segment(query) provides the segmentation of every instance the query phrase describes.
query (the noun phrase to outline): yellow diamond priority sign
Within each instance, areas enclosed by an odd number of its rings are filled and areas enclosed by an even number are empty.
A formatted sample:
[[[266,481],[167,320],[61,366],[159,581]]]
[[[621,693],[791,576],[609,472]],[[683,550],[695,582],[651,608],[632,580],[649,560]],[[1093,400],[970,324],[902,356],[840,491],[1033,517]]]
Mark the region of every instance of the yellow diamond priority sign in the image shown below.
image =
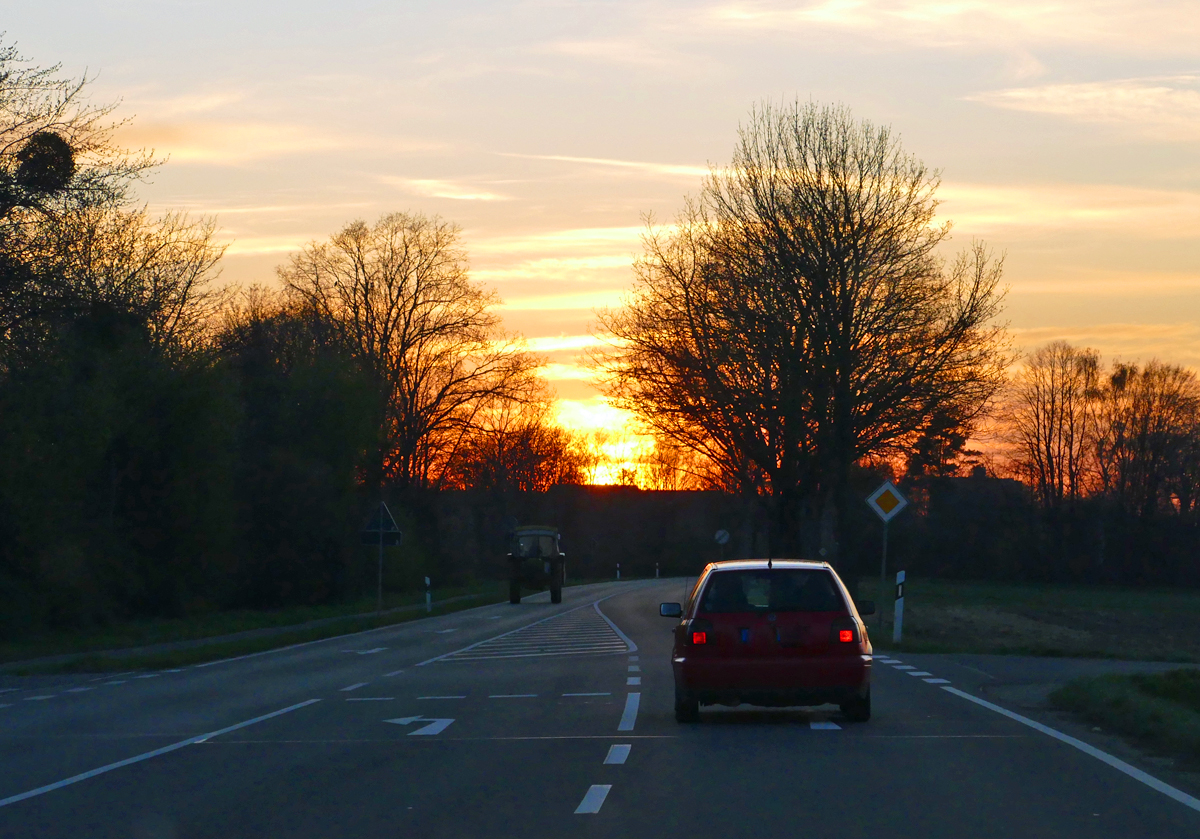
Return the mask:
[[[907,501],[890,481],[886,481],[867,498],[867,502],[882,520],[886,523],[903,509],[907,505]]]

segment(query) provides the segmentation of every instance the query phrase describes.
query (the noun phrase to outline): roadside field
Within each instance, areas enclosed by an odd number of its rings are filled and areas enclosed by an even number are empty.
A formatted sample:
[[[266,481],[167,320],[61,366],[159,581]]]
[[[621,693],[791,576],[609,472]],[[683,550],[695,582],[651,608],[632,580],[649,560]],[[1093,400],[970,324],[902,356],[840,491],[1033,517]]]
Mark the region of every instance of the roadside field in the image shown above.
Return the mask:
[[[961,582],[912,578],[906,582],[902,650],[921,652],[962,652],[1056,656],[1120,658],[1134,660],[1200,662],[1200,591],[1159,589],[1128,590],[1109,587]],[[891,649],[894,590],[889,584],[882,598],[878,596],[878,579],[861,581],[861,598],[875,599],[884,611],[884,633],[878,633],[876,616],[867,619],[873,642],[882,648]]]
[[[1116,675],[1075,679],[1049,695],[1051,707],[1076,713],[1084,719],[1111,732],[1124,735],[1153,750],[1182,758],[1192,768],[1200,766],[1200,669],[1188,668],[1157,674]]]

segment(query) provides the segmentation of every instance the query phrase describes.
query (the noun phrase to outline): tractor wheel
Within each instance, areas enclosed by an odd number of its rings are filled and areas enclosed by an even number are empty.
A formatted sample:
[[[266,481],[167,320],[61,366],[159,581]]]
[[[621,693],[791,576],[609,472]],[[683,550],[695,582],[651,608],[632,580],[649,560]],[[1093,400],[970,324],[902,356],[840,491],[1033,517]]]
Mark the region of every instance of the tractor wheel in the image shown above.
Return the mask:
[[[521,589],[520,581],[512,578],[509,583],[509,600],[511,604],[519,604],[521,601],[520,589]]]

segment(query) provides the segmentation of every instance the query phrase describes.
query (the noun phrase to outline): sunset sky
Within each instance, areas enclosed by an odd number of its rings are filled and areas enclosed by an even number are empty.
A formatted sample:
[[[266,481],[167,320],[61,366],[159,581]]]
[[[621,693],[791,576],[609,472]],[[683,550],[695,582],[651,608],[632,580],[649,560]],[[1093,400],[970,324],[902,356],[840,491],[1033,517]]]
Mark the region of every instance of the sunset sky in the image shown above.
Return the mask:
[[[908,150],[942,172],[941,215],[955,222],[953,249],[980,238],[1006,255],[1007,313],[1017,344],[1030,349],[1056,337],[1097,348],[1109,359],[1160,359],[1200,367],[1200,9],[1195,1],[977,2],[716,2],[652,0],[591,2],[268,2],[108,0],[103,2],[6,3],[5,40],[39,65],[62,62],[65,74],[94,73],[93,100],[122,100],[117,115],[133,118],[121,141],[171,158],[138,194],[153,207],[216,216],[228,248],[221,279],[236,283],[275,283],[274,267],[305,241],[325,238],[350,220],[400,210],[437,214],[461,224],[475,279],[499,290],[507,329],[522,333],[553,362],[548,369],[568,425],[611,422],[579,363],[597,307],[616,305],[629,286],[645,214],[668,222],[709,168],[729,162],[739,122],[758,100],[842,103],[860,117],[894,126]]]

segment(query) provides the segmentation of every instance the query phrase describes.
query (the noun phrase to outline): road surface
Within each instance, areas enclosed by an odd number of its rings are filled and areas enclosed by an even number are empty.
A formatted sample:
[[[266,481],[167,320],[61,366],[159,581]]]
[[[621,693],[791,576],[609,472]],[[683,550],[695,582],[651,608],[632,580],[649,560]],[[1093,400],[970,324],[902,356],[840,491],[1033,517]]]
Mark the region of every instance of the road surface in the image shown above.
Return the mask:
[[[221,837],[615,837],[648,836],[761,837],[975,837],[1189,837],[1200,837],[1200,802],[1125,763],[979,697],[980,670],[946,661],[940,672],[925,668],[935,658],[876,658],[873,721],[859,726],[845,722],[835,708],[782,710],[704,709],[699,725],[680,726],[673,720],[669,621],[656,615],[659,601],[684,599],[684,580],[600,584],[566,589],[560,606],[535,596],[518,606],[489,606],[350,636],[178,670],[109,676],[6,679],[0,694],[0,837]]]

